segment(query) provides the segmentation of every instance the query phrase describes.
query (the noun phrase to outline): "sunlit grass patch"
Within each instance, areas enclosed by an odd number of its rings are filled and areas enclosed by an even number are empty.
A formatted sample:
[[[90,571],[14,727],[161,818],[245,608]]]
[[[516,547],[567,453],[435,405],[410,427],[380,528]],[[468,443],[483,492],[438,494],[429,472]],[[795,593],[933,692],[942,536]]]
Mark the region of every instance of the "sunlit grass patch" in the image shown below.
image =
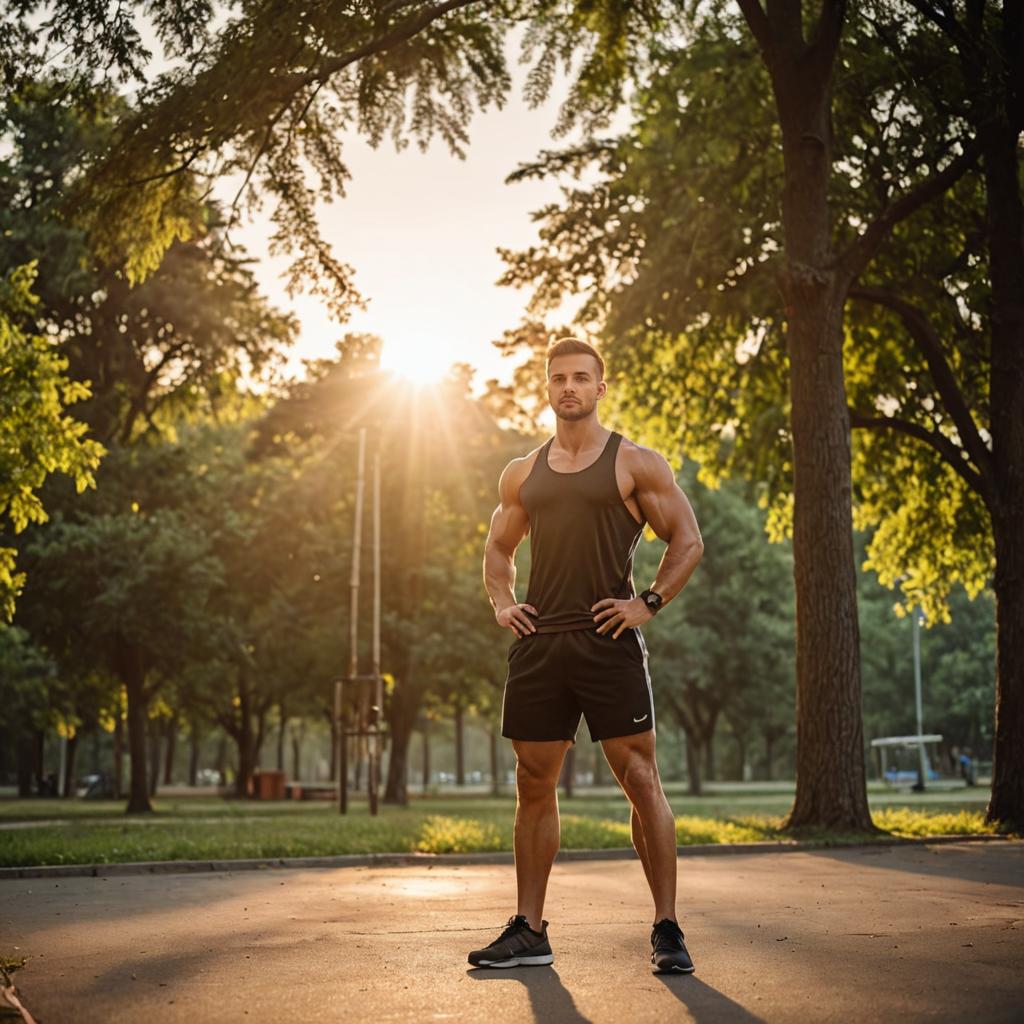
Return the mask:
[[[723,819],[707,818],[695,816],[680,816],[675,819],[677,844],[682,845],[709,844],[724,844],[772,840],[781,838],[780,831],[782,819],[768,816],[748,816]]]
[[[473,819],[434,815],[427,818],[422,824],[415,850],[427,853],[461,853],[480,852],[500,850],[506,845],[498,828],[492,824]]]
[[[631,831],[628,823],[576,815],[561,815],[561,847],[565,849],[602,849],[627,847],[631,845]]]
[[[898,836],[924,837],[942,835],[996,834],[996,827],[985,822],[985,816],[982,811],[964,810],[957,812],[932,813],[907,807],[884,809],[873,813],[872,818],[877,827]]]

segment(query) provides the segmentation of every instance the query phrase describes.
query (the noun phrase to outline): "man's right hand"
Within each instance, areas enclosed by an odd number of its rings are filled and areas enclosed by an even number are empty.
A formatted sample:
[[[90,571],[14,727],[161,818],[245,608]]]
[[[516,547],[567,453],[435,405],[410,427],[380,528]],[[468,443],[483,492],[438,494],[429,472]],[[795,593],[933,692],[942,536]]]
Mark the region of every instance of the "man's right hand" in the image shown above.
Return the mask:
[[[536,627],[526,613],[528,611],[535,615],[539,614],[535,608],[531,605],[523,603],[509,606],[496,613],[496,620],[500,626],[510,628],[514,631],[517,637],[530,633],[536,633]]]

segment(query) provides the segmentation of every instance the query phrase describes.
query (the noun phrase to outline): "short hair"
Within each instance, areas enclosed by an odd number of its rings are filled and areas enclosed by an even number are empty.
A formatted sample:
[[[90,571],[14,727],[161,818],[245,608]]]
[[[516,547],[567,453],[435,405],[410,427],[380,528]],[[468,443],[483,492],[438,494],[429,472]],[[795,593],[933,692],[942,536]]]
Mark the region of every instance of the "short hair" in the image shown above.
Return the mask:
[[[584,354],[593,357],[597,362],[599,373],[598,378],[599,382],[604,379],[605,369],[604,361],[598,352],[592,345],[573,337],[566,337],[558,340],[550,346],[547,352],[546,368],[549,372],[552,360],[557,357],[572,354]]]

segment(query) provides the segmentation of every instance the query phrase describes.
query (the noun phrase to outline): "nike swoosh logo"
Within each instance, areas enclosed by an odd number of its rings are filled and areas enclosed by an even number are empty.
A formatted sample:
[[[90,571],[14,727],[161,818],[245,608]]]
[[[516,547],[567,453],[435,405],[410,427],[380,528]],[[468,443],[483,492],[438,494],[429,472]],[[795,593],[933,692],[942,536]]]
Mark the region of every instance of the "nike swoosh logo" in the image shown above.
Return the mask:
[[[642,722],[644,720],[649,716],[645,714],[639,718],[635,717],[634,716],[633,721],[636,723]]]

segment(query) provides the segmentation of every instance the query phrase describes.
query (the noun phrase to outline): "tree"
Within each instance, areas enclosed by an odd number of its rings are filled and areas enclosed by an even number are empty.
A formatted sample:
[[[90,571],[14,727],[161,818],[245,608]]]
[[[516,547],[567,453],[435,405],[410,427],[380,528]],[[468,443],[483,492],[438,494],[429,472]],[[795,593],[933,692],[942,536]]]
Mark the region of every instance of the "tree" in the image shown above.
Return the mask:
[[[74,519],[63,516],[33,532],[24,550],[30,576],[18,621],[69,670],[94,669],[123,684],[127,692],[131,784],[128,813],[151,811],[147,781],[145,741],[148,705],[163,683],[184,665],[218,643],[209,620],[209,600],[220,583],[220,566],[210,553],[208,537],[181,510],[161,501],[161,490],[187,506],[187,479],[173,473],[177,460],[172,452],[158,446],[147,451],[117,452],[108,459],[91,503],[78,502]]]
[[[655,43],[632,103],[633,126],[617,139],[590,133],[580,142],[522,167],[514,177],[562,174],[588,180],[565,189],[565,202],[540,211],[541,242],[523,253],[508,253],[507,284],[535,285],[535,313],[550,308],[568,289],[584,290],[588,299],[578,319],[601,327],[623,405],[644,410],[626,417],[639,436],[697,459],[707,480],[736,471],[762,483],[774,536],[792,527],[797,588],[798,790],[788,824],[834,824],[871,829],[864,781],[850,496],[850,444],[843,361],[844,307],[850,290],[898,225],[954,183],[974,164],[976,149],[956,133],[956,118],[939,118],[936,133],[927,96],[894,92],[882,44],[854,18],[840,52],[846,13],[843,3],[825,2],[815,17],[797,3],[762,8],[754,2],[740,4],[745,18],[737,20],[720,4],[703,5],[687,22],[685,43]],[[847,168],[857,161],[877,160],[886,171],[884,189],[858,191]],[[834,73],[849,79],[860,105],[833,91]],[[858,197],[851,212],[832,217],[829,204],[847,201]],[[901,141],[894,146],[886,133],[894,118],[900,121]],[[920,146],[925,145],[930,161],[921,167]]]
[[[65,377],[67,363],[44,337],[26,333],[17,323],[31,314],[36,302],[30,290],[35,271],[31,265],[12,270],[0,283],[0,408],[0,524],[6,523],[18,534],[30,524],[46,522],[47,514],[38,493],[47,477],[57,470],[73,480],[78,493],[94,485],[94,474],[104,450],[98,443],[85,437],[87,428],[65,412],[67,407],[89,396],[88,388]],[[0,545],[0,621],[13,617],[16,598],[25,584],[25,574],[15,571],[16,549]]]
[[[258,292],[246,254],[229,248],[217,206],[194,197],[189,224],[192,241],[172,243],[148,279],[132,287],[117,265],[101,259],[80,229],[62,216],[61,205],[69,189],[96,156],[108,146],[117,120],[128,108],[117,94],[91,93],[72,104],[60,102],[62,83],[47,80],[27,83],[4,103],[0,130],[8,145],[0,163],[0,266],[38,261],[38,302],[26,317],[27,326],[56,340],[73,379],[90,385],[77,411],[101,442],[128,444],[143,430],[156,428],[155,419],[205,405],[215,413],[231,402],[232,383],[243,375],[265,376],[296,336],[296,318],[274,310]]]
[[[0,623],[0,735],[4,740],[2,747],[5,753],[13,751],[15,755],[18,795],[24,797],[32,795],[33,774],[38,778],[41,769],[34,754],[36,737],[43,728],[51,724],[52,708],[50,692],[57,669],[48,654],[34,645],[25,630]]]
[[[911,1],[927,25],[938,30],[947,48],[942,61],[921,71],[920,49],[896,20],[881,29],[892,51],[924,81],[938,104],[969,128],[968,148],[980,154],[980,170],[937,209],[931,221],[914,218],[883,271],[851,291],[851,296],[887,317],[888,327],[910,353],[902,362],[927,368],[926,382],[912,393],[898,391],[887,409],[854,409],[853,424],[883,434],[871,447],[891,453],[872,493],[879,533],[871,556],[890,585],[895,579],[893,550],[910,549],[938,555],[929,566],[919,553],[911,577],[911,599],[922,591],[945,592],[960,578],[972,593],[978,593],[993,570],[998,623],[994,766],[988,820],[1010,828],[1024,828],[1024,673],[1019,652],[1024,648],[1024,471],[1024,203],[1018,147],[1024,127],[1024,13],[1019,4],[973,3],[964,7]],[[909,471],[916,475],[920,492],[898,510],[884,485],[897,489]],[[937,532],[925,526],[925,508],[939,511],[955,543],[934,543]]]

